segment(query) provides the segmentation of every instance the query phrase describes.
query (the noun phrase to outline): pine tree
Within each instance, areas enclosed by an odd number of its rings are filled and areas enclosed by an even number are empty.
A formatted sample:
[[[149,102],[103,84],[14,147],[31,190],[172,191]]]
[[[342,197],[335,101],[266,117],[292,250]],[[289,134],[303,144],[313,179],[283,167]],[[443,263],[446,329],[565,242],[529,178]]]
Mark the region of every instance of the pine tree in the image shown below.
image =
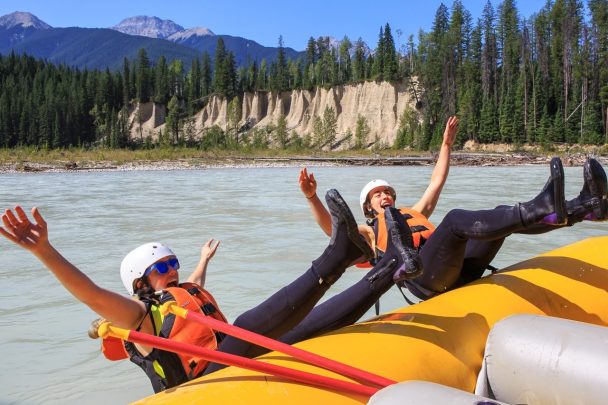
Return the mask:
[[[204,97],[208,95],[212,92],[212,76],[211,59],[209,53],[205,51],[203,54],[201,69],[201,96]]]
[[[334,109],[330,107],[326,107],[324,111],[323,118],[323,130],[324,134],[323,138],[324,144],[328,145],[329,149],[331,150],[335,141],[336,137],[337,125],[337,118]]]
[[[424,133],[419,146],[437,145],[442,139],[442,130],[438,129],[448,113],[448,98],[443,95],[447,93],[447,86],[448,82],[444,68],[447,64],[448,46],[446,39],[449,27],[448,11],[446,6],[441,3],[436,12],[431,33],[420,36],[419,49],[420,58],[427,61],[421,71],[420,80],[422,88],[434,90],[424,92],[422,96],[426,109],[425,124],[423,128]]]
[[[495,24],[495,12],[490,0],[488,0],[482,12],[482,34],[483,40],[481,68],[481,81],[482,101],[480,125],[480,141],[485,143],[497,140],[498,128],[495,110],[498,103],[498,75],[497,71],[498,65],[498,49]]]
[[[372,80],[372,74],[374,62],[374,56],[370,54],[367,58],[366,60],[365,73],[365,80]]]
[[[199,99],[201,96],[201,66],[198,57],[192,60],[192,61],[190,70],[188,74],[187,84],[188,94],[188,104],[192,107],[192,102]]]
[[[257,84],[257,89],[260,90],[267,90],[268,88],[267,75],[267,64],[266,59],[262,59],[258,73]]]
[[[398,61],[396,52],[395,47],[395,43],[391,31],[390,26],[387,22],[384,29],[384,31],[382,44],[383,48],[383,57],[382,76],[384,80],[389,81],[393,81],[397,79],[398,67]]]
[[[136,98],[140,103],[144,103],[150,101],[151,90],[150,69],[150,63],[146,52],[144,48],[141,48],[138,52],[137,66],[136,85]]]
[[[53,122],[53,140],[52,144],[53,148],[59,148],[65,145],[61,129],[61,121],[58,110],[55,114],[55,118]]]
[[[256,91],[258,87],[257,83],[258,73],[258,69],[256,61],[254,61],[248,66],[247,73],[247,81],[246,85],[249,92]]]
[[[125,57],[122,62],[122,90],[123,98],[122,103],[125,105],[129,105],[129,104],[133,98],[133,90],[131,84],[132,84],[131,79],[131,69],[129,66],[129,60]]]
[[[226,136],[229,142],[228,145],[230,148],[237,149],[241,146],[241,142],[238,131],[242,113],[241,110],[241,105],[240,101],[238,97],[234,97],[228,105],[227,119],[228,121],[227,125]]]
[[[171,62],[168,69],[169,73],[170,95],[176,95],[180,99],[184,99],[184,72],[183,61],[178,59]]]
[[[337,80],[338,84],[343,84],[348,83],[351,79],[351,64],[350,51],[352,47],[352,44],[350,40],[347,36],[345,36],[340,43],[339,49],[338,62],[338,76]]]
[[[285,149],[287,145],[288,141],[288,137],[287,124],[286,118],[284,114],[281,114],[277,120],[276,126],[273,132],[273,139],[280,149]]]
[[[227,59],[228,58],[223,39],[220,37],[217,42],[215,53],[213,73],[213,88],[215,93],[222,97],[226,97],[229,90],[229,76]]]
[[[356,124],[355,135],[355,149],[364,149],[367,145],[367,139],[369,135],[370,131],[367,121],[362,115],[358,115]]]
[[[323,121],[318,115],[313,118],[313,133],[312,135],[314,144],[318,147],[319,150],[322,150],[324,143],[324,137],[325,135]]]
[[[285,52],[283,44],[283,40],[282,36],[279,36],[278,45],[276,64],[277,66],[277,91],[281,92],[289,89],[289,74]]]
[[[565,127],[564,123],[563,112],[561,108],[559,108],[554,116],[553,123],[551,130],[550,139],[553,143],[560,143],[564,142],[565,138],[564,133]]]
[[[316,42],[314,38],[310,37],[307,44],[305,62],[305,67],[307,68],[312,65],[313,65],[317,62],[318,56],[316,46]]]
[[[366,80],[366,60],[364,44],[363,40],[360,37],[355,44],[355,49],[354,58],[352,64],[352,80],[355,82],[360,82]]]
[[[520,35],[518,31],[519,23],[517,12],[513,0],[506,0],[501,3],[499,11],[498,34],[499,32],[499,47],[502,51],[500,98],[499,130],[501,135],[501,142],[512,142],[514,130],[515,99],[517,85],[520,50]]]
[[[385,40],[383,27],[380,27],[379,37],[377,46],[373,61],[373,64],[371,70],[371,79],[376,81],[380,81],[384,80],[384,76],[385,50],[385,46],[384,42]]]
[[[419,131],[419,118],[416,111],[408,107],[401,113],[399,120],[399,129],[393,147],[398,150],[413,146],[414,145],[414,141]]]
[[[179,138],[180,126],[180,111],[179,100],[177,95],[173,95],[169,102],[167,107],[166,128],[166,136],[170,138],[174,143],[178,142]]]
[[[155,82],[154,101],[162,104],[166,104],[170,98],[170,82],[168,68],[166,62],[165,56],[160,56],[155,69]]]

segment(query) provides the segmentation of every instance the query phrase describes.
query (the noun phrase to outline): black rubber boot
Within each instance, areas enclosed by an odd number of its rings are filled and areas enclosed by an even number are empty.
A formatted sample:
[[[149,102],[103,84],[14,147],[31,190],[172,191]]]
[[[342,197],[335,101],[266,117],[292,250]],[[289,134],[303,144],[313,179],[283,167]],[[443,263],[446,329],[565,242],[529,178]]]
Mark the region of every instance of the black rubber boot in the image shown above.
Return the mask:
[[[554,216],[549,223],[553,225],[563,225],[567,224],[567,215],[566,204],[564,196],[564,173],[562,163],[560,159],[556,157],[551,160],[550,166],[551,174],[547,182],[540,193],[531,201],[519,204],[519,208],[522,224],[526,227],[538,223],[553,214]]]
[[[601,221],[608,220],[608,189],[606,173],[599,162],[592,158],[588,158],[584,165],[584,184],[582,189],[578,196],[572,200],[566,202],[568,217],[568,224],[571,225],[586,219],[594,221]]]
[[[327,247],[321,256],[312,263],[311,269],[319,279],[319,284],[323,284],[332,285],[342,274],[346,268],[360,259],[365,262],[373,257],[373,252],[371,248],[359,232],[357,224],[350,209],[342,197],[336,189],[330,189],[326,195],[326,200],[332,223],[332,233],[330,241]]]
[[[381,267],[394,268],[393,281],[396,283],[418,277],[422,274],[423,270],[422,262],[419,257],[418,252],[414,247],[411,231],[399,210],[393,207],[389,207],[384,210],[384,214],[388,236],[387,241],[387,248],[382,258],[374,268],[378,268],[378,273],[382,272]]]

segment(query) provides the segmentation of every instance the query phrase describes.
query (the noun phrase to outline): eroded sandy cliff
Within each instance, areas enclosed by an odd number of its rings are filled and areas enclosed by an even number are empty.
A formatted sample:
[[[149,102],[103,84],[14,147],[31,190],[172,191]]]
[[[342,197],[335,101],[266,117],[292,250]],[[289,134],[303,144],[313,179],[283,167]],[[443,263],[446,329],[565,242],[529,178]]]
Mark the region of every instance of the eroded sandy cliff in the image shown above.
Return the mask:
[[[378,138],[387,144],[393,144],[399,125],[399,117],[406,107],[414,108],[416,102],[411,86],[404,84],[366,82],[355,85],[338,86],[328,89],[318,88],[314,91],[296,90],[279,94],[267,92],[245,93],[242,99],[240,126],[248,122],[255,128],[276,123],[281,114],[286,117],[288,129],[302,135],[311,134],[313,130],[313,121],[316,116],[322,117],[326,107],[332,108],[336,113],[338,139],[349,131],[354,134],[358,116],[364,117],[370,129],[369,139]],[[131,137],[148,136],[157,137],[162,129],[164,133],[165,107],[148,103],[141,105],[141,131],[140,129],[137,108],[131,115]],[[205,129],[216,125],[226,130],[228,122],[228,104],[226,100],[216,97],[211,97],[205,107],[194,116],[195,131],[199,134]]]

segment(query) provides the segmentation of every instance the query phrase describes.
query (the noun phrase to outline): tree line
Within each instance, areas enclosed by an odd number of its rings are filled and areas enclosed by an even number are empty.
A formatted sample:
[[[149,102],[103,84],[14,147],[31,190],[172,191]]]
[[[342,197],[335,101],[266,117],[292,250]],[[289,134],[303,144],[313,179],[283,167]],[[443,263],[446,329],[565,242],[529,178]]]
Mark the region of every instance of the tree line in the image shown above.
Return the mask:
[[[375,51],[371,53],[360,38],[353,43],[347,36],[335,44],[327,37],[309,38],[304,57],[295,60],[287,59],[279,36],[277,59],[237,67],[234,54],[228,50],[220,37],[213,57],[205,52],[186,66],[179,60],[168,61],[163,57],[152,64],[143,48],[134,61],[125,59],[121,70],[82,70],[53,64],[24,55],[0,55],[0,147],[32,146],[46,148],[99,145],[111,148],[153,146],[143,137],[129,139],[128,116],[136,104],[152,101],[167,106],[166,128],[161,140],[169,144],[185,142],[204,147],[238,147],[246,142],[257,147],[267,147],[272,139],[280,148],[295,144],[301,147],[331,145],[336,138],[335,112],[330,110],[315,119],[313,133],[301,137],[288,133],[283,119],[271,128],[261,129],[240,135],[238,128],[240,99],[245,92],[265,91],[278,92],[379,81],[408,84],[417,102],[415,107],[400,112],[400,126],[394,147],[426,150],[439,145],[446,116],[457,114],[461,120],[458,141],[548,144],[557,143],[604,144],[608,138],[608,0],[551,0],[529,19],[520,18],[514,0],[503,0],[496,9],[489,0],[476,22],[460,0],[455,0],[450,8],[442,4],[437,9],[430,32],[420,31],[416,42],[411,34],[398,50],[390,24],[380,27]],[[193,134],[191,117],[205,105],[211,95],[230,99],[229,120],[233,123],[227,131],[216,128],[206,131],[201,139]],[[366,147],[369,143],[369,128],[360,116],[353,134],[341,134],[353,137],[352,147]]]

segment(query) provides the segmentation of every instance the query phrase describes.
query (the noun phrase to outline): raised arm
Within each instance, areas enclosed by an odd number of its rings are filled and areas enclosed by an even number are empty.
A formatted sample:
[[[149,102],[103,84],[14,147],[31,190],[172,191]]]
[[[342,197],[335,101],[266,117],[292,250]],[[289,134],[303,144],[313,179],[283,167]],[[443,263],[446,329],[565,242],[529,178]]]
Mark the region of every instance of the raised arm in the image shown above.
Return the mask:
[[[443,140],[437,162],[432,173],[430,182],[422,197],[412,208],[417,211],[428,217],[432,214],[436,206],[442,190],[449,173],[451,149],[455,139],[458,127],[459,121],[456,116],[451,116],[447,121],[443,136]]]
[[[329,213],[321,201],[316,194],[317,188],[317,184],[313,173],[308,173],[305,167],[300,171],[299,178],[299,183],[301,190],[308,202],[310,208],[316,221],[322,230],[329,236],[331,236],[332,225],[331,224],[331,218]]]
[[[102,288],[97,285],[76,267],[61,255],[49,242],[47,224],[36,207],[31,210],[35,223],[31,222],[24,211],[20,206],[16,206],[14,211],[6,210],[2,217],[3,227],[0,227],[0,233],[9,240],[29,251],[43,263],[54,275],[65,288],[76,298],[104,318],[123,328],[135,328],[141,321],[146,313],[143,303]]]
[[[189,277],[187,281],[198,284],[200,287],[204,287],[205,282],[206,278],[207,267],[209,262],[214,255],[221,241],[217,241],[214,245],[214,239],[209,239],[201,249],[201,256],[199,262],[196,267],[193,273]]]

